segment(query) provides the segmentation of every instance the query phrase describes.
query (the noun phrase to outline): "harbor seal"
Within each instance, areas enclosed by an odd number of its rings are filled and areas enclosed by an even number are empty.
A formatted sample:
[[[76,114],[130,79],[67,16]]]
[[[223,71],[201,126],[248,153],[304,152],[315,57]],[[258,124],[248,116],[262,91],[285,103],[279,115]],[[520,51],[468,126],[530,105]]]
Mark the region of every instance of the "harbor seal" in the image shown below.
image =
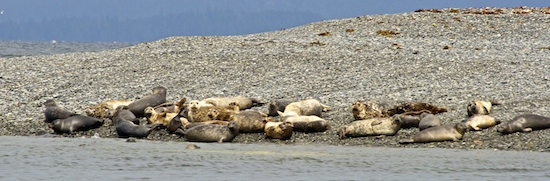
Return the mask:
[[[303,116],[308,116],[313,115],[318,116],[320,117],[322,112],[324,112],[330,110],[330,107],[326,105],[320,103],[318,100],[314,99],[307,99],[291,103],[286,106],[284,112],[279,115],[288,116],[292,115]]]
[[[164,126],[168,126],[171,120],[175,117],[179,115],[179,112],[170,112],[169,108],[164,107],[156,108],[156,109],[152,107],[148,107],[144,110],[145,112],[145,117],[146,117],[149,124],[163,124]]]
[[[57,119],[48,124],[50,128],[51,128],[57,133],[69,133],[71,134],[76,131],[85,131],[101,127],[103,124],[103,120],[93,117],[80,115],[76,115],[63,119]]]
[[[343,139],[347,137],[354,137],[375,136],[379,136],[384,135],[391,136],[396,134],[400,129],[402,124],[400,120],[396,115],[391,117],[370,118],[370,119],[354,121],[348,124],[343,126],[339,129],[337,133],[340,139]]]
[[[485,115],[490,114],[492,107],[492,106],[499,105],[501,104],[496,101],[492,100],[473,100],[468,104],[467,109],[468,115],[469,117],[474,115],[479,114]]]
[[[140,124],[140,120],[130,111],[128,110],[128,106],[122,105],[120,106],[119,106],[115,109],[110,109],[105,112],[105,118],[108,118],[112,120],[112,125],[116,125],[115,124],[117,117],[118,119],[122,118],[126,120],[128,120],[134,123],[135,124]],[[121,111],[124,110],[126,111]]]
[[[441,124],[441,119],[435,115],[430,113],[423,113],[420,115],[420,119],[421,119],[418,126],[419,130],[423,130],[431,127],[440,126]]]
[[[126,106],[133,102],[134,101],[128,100],[106,100],[108,101],[104,101],[99,104],[92,106],[86,108],[85,111],[86,115],[98,118],[105,118],[105,115],[108,110],[113,110],[117,108],[119,106]]]
[[[295,99],[277,99],[269,103],[268,108],[268,116],[279,116],[278,111],[283,112],[284,112],[286,106],[289,104],[298,101]]]
[[[409,112],[429,111],[429,113],[433,114],[437,114],[449,111],[446,109],[448,108],[435,106],[431,104],[423,102],[408,102],[396,105],[391,109],[387,111],[390,117],[396,114],[408,113]]]
[[[267,138],[274,139],[287,140],[291,138],[293,133],[293,124],[289,122],[266,122],[264,130],[266,139]]]
[[[473,130],[474,130],[478,131],[484,129],[500,124],[500,121],[489,115],[475,114],[471,116],[466,120],[464,122],[467,126],[468,127],[468,131]]]
[[[114,117],[115,129],[119,138],[144,138],[148,136],[152,131],[163,125],[161,124],[154,124],[142,125],[136,124],[128,119],[135,118],[135,116],[128,108],[128,106],[118,106],[113,116]]]
[[[235,103],[234,102],[229,106],[224,107],[220,106],[199,106],[195,104],[190,104],[188,108],[188,117],[189,121],[194,122],[201,122],[214,120],[218,119],[218,117],[220,113],[227,115],[231,113],[235,113],[239,111],[239,106]],[[212,109],[216,110],[217,111],[212,111]],[[211,113],[210,117],[209,113]]]
[[[265,103],[253,98],[246,97],[242,96],[235,96],[231,97],[213,97],[202,100],[206,103],[211,104],[215,106],[221,106],[223,107],[228,106],[233,102],[237,103],[239,106],[239,110],[249,109],[250,108],[254,106],[260,106],[264,104],[266,104]]]
[[[383,102],[375,100],[368,100],[364,101],[355,101],[352,105],[351,107],[353,116],[355,120],[364,120],[372,118],[381,117],[386,117],[390,116],[387,111],[391,108],[390,104]]]
[[[246,111],[241,111],[237,113],[231,114],[229,120],[236,121],[238,125],[239,129],[239,133],[259,133],[264,132],[265,125],[267,122],[271,122],[274,120],[270,117],[269,117],[264,113],[256,111],[248,110],[244,110]]]
[[[214,106],[215,107],[210,107],[208,110],[207,115],[210,119],[211,120],[230,121],[232,120],[231,115],[238,113],[239,111],[237,103],[233,102],[234,103],[230,103],[228,107],[225,109],[219,109]]]
[[[454,123],[456,124],[438,126],[425,129],[419,132],[410,138],[401,140],[398,142],[402,144],[409,143],[426,143],[430,142],[453,141],[457,141],[462,139],[464,134],[467,130],[467,126],[462,123]]]
[[[518,132],[530,132],[534,130],[539,130],[546,129],[550,128],[550,117],[540,116],[542,115],[530,114],[523,114],[513,118],[511,121],[501,124],[497,127],[497,132],[501,133],[502,134],[508,134]]]
[[[293,124],[293,131],[300,132],[310,133],[315,132],[324,132],[330,129],[331,127],[327,121],[317,116],[281,116],[280,119],[281,122],[289,122]]]
[[[194,142],[230,142],[239,134],[239,130],[237,122],[232,121],[225,125],[217,125],[213,124],[196,126],[184,131],[184,137],[187,141]]]
[[[78,114],[70,111],[58,106],[54,100],[50,99],[49,99],[44,102],[44,105],[46,108],[43,113],[44,113],[45,119],[45,123],[50,123],[57,119],[63,119],[68,118],[72,116],[76,116],[80,114]]]
[[[166,102],[166,98],[167,90],[165,87],[159,86],[152,89],[152,94],[147,95],[140,99],[134,101],[128,105],[129,110],[137,117],[144,117],[145,114],[144,109],[148,107],[154,107],[162,104]]]

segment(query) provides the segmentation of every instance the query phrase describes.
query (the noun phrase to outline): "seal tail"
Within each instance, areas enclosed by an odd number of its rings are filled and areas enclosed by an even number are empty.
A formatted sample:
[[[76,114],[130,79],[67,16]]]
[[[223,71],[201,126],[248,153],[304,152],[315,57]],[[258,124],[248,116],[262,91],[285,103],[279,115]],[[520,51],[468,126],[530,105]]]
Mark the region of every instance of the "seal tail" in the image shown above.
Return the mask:
[[[409,139],[405,139],[399,140],[400,145],[401,144],[405,144],[414,143],[414,139],[410,138]]]
[[[258,105],[263,105],[267,103],[254,98],[250,98],[250,100],[251,100],[253,104]]]
[[[495,100],[489,100],[490,103],[494,106],[499,105],[503,105],[501,103]]]

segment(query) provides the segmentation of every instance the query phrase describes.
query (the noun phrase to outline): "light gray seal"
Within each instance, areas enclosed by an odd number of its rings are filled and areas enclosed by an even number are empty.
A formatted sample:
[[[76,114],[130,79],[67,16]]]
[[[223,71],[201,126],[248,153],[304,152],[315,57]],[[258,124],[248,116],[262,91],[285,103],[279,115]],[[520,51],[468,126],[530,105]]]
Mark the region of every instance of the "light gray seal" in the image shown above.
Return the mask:
[[[59,133],[69,133],[71,134],[76,131],[85,131],[101,127],[103,124],[103,120],[94,117],[79,115],[75,115],[77,116],[73,116],[63,119],[57,119],[48,124],[48,126],[54,130],[54,132]]]
[[[506,123],[501,124],[497,127],[497,131],[502,134],[508,134],[518,132],[530,132],[534,130],[539,130],[546,129],[550,128],[550,117],[547,117],[539,115],[533,114],[523,114],[513,118],[512,120]]]
[[[196,126],[184,131],[184,137],[187,141],[194,142],[230,142],[239,134],[239,130],[237,122],[231,121],[226,125],[217,125],[213,124],[203,125]]]
[[[441,121],[440,118],[433,114],[427,113],[422,113],[420,116],[421,119],[418,126],[420,131],[431,127],[439,126],[441,125]]]
[[[354,121],[348,124],[343,126],[339,129],[337,133],[340,139],[343,139],[347,137],[354,137],[375,136],[379,136],[383,135],[391,136],[396,134],[400,129],[402,124],[400,120],[396,115],[391,117],[387,117],[371,118],[370,119]]]
[[[398,142],[402,144],[409,143],[425,143],[430,142],[453,141],[457,141],[462,139],[464,134],[467,130],[467,126],[462,123],[455,123],[455,124],[432,127],[423,130],[419,132],[410,138],[401,140]]]

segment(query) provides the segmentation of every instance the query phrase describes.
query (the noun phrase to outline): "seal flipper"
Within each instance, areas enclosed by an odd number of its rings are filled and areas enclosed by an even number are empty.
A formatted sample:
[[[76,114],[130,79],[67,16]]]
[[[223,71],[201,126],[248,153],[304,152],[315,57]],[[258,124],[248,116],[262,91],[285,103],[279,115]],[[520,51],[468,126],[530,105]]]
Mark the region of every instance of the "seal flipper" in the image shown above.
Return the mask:
[[[532,128],[525,128],[521,131],[526,132],[531,132],[532,130]]]

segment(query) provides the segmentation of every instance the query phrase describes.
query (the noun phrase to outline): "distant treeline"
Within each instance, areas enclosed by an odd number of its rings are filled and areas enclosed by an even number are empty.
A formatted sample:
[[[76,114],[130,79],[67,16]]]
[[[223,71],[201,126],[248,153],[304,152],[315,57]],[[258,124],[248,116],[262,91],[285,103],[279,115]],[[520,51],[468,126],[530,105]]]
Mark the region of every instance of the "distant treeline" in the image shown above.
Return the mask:
[[[168,14],[139,19],[128,19],[122,20],[116,17],[104,17],[100,18],[80,17],[62,17],[38,21],[26,21],[22,22],[8,21],[4,21],[0,22],[0,39],[2,40],[61,41],[102,42],[137,42],[152,41],[172,36],[193,36],[216,35],[238,35],[271,31],[299,26],[309,23],[322,20],[322,17],[313,13],[306,12],[286,11],[277,11],[256,13],[250,12],[218,11],[214,12]]]

